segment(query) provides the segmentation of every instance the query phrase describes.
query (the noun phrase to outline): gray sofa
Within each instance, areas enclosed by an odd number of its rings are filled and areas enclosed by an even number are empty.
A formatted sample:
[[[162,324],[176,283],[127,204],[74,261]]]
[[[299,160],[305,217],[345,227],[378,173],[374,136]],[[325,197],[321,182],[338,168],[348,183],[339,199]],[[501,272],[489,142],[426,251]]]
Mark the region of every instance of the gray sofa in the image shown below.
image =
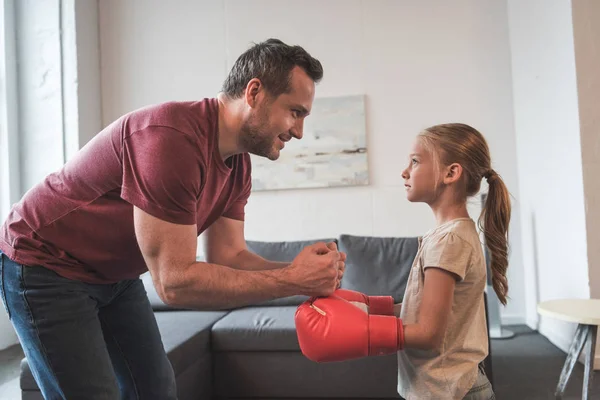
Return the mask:
[[[297,340],[294,323],[294,314],[297,307],[307,297],[295,296],[270,301],[234,310],[213,312],[176,310],[165,305],[156,294],[148,274],[142,277],[155,313],[166,351],[175,371],[180,400],[287,399],[320,399],[339,398],[386,399],[399,398],[396,389],[396,355],[389,355],[336,363],[313,363],[301,354]],[[342,287],[374,295],[392,295],[397,303],[401,301],[410,268],[418,247],[418,238],[389,238],[342,235],[338,238],[322,238],[323,241],[336,241],[340,249],[348,254],[346,272],[342,282]],[[247,241],[249,249],[266,258],[276,261],[291,261],[303,247],[316,241],[272,242]],[[42,399],[25,359],[21,363],[21,387],[23,400]],[[486,361],[487,373],[491,375],[491,355]]]

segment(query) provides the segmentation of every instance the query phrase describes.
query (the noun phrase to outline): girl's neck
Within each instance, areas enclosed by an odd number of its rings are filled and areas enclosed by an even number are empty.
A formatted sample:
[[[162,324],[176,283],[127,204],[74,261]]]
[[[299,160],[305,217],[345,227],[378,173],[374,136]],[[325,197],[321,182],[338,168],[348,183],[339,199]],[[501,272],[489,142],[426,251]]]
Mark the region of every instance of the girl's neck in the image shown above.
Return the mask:
[[[466,202],[453,203],[440,201],[430,205],[435,217],[438,226],[455,219],[460,218],[470,218],[467,208]]]

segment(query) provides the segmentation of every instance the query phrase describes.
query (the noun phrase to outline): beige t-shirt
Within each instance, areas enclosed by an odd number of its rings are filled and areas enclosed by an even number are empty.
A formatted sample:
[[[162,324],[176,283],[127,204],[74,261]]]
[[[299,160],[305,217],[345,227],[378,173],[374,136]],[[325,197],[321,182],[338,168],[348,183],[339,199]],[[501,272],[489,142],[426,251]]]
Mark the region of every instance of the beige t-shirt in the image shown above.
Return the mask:
[[[460,218],[445,223],[428,232],[419,241],[419,249],[410,272],[400,315],[404,325],[417,323],[424,285],[424,272],[427,267],[435,267],[450,271],[459,277],[456,283],[451,314],[441,347],[433,350],[406,349],[398,353],[398,393],[407,400],[446,399],[462,399],[475,382],[478,371],[478,364],[488,355],[488,344],[483,292],[486,284],[486,266],[481,243],[475,223],[469,218]]]

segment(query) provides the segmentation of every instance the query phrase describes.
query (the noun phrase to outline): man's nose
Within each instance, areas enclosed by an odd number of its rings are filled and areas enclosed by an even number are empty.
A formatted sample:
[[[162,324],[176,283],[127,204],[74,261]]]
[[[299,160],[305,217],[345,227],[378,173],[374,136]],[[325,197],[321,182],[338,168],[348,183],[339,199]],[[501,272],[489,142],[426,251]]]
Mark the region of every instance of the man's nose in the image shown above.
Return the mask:
[[[290,133],[294,138],[298,139],[302,139],[303,135],[303,120],[299,120],[295,125],[290,131]]]

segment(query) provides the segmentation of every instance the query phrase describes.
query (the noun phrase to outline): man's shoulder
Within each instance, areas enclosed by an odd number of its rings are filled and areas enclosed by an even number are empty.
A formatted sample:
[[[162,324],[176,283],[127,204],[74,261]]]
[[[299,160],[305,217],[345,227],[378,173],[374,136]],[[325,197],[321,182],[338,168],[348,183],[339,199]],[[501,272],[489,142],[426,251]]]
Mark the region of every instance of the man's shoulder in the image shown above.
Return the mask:
[[[187,114],[208,113],[213,112],[217,104],[217,98],[203,98],[205,99],[194,101],[170,101],[159,103],[145,107],[146,110],[157,113],[173,113],[177,115]]]
[[[152,126],[159,126],[166,127],[188,133],[195,132],[199,129],[215,128],[218,117],[218,106],[215,98],[207,98],[199,101],[171,101],[148,105],[133,111],[124,116],[131,131],[140,130]]]

